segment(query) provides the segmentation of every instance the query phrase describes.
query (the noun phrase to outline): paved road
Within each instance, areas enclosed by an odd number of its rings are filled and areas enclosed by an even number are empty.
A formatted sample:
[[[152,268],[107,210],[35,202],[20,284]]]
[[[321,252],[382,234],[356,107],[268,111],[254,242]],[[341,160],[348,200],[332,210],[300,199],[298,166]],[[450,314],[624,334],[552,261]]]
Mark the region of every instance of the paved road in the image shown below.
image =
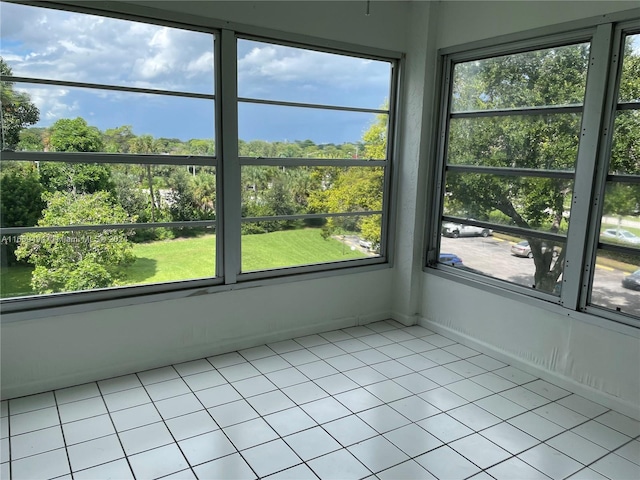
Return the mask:
[[[535,268],[533,259],[517,257],[510,254],[511,243],[494,237],[471,237],[454,239],[442,236],[441,251],[456,254],[462,258],[464,264],[485,274],[521,285],[532,286]],[[597,266],[595,276],[592,303],[614,309],[618,307],[624,312],[640,315],[640,292],[630,290],[622,288],[621,281],[624,275],[622,271],[607,267]]]

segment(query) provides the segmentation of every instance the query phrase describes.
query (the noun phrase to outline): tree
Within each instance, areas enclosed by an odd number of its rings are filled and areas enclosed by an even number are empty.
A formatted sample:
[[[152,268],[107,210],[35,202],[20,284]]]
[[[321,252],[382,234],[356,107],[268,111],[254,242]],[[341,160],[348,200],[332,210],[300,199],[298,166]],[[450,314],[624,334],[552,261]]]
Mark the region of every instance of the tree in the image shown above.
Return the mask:
[[[26,260],[35,266],[32,276],[31,287],[40,294],[94,289],[117,285],[123,267],[130,265],[135,259],[128,237],[131,233],[124,230],[105,229],[97,231],[77,231],[57,233],[28,233],[22,235],[20,245],[16,251],[17,258]],[[114,203],[106,192],[98,192],[90,194],[77,194],[56,192],[48,197],[47,206],[37,226],[44,227],[52,226],[59,227],[74,225],[93,225],[123,223],[128,223],[130,219],[122,207]]]
[[[104,146],[101,133],[98,128],[88,125],[85,119],[78,117],[74,119],[61,119],[56,121],[50,129],[49,144],[51,151],[64,152],[99,152],[104,151]]]
[[[3,79],[0,83],[0,102],[1,106],[0,129],[0,150],[11,150],[15,149],[20,140],[19,135],[22,129],[30,125],[36,124],[39,120],[39,110],[31,101],[30,96],[26,93],[16,92],[13,87],[14,83]],[[7,77],[13,76],[12,70],[7,64],[4,59],[0,56],[0,75]]]
[[[143,154],[147,154],[156,153],[156,149],[157,145],[154,139],[151,135],[143,135],[131,139],[129,143],[130,150],[132,153]],[[155,223],[156,219],[155,209],[159,206],[156,202],[153,189],[153,182],[150,164],[145,164],[151,204],[151,210],[152,222]]]

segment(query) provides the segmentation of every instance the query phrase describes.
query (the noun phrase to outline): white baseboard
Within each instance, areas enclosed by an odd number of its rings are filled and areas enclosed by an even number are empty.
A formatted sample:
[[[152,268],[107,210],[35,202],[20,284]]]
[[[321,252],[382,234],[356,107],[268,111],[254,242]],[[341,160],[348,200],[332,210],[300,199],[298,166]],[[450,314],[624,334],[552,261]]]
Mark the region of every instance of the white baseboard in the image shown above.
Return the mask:
[[[640,406],[631,402],[609,395],[604,392],[594,389],[575,380],[540,367],[510,353],[498,349],[494,346],[435,322],[419,317],[418,324],[435,332],[441,334],[503,362],[513,366],[563,388],[637,420],[640,420]]]
[[[390,318],[394,319],[405,326],[412,326],[418,323],[418,314],[409,315],[398,312],[391,312]]]

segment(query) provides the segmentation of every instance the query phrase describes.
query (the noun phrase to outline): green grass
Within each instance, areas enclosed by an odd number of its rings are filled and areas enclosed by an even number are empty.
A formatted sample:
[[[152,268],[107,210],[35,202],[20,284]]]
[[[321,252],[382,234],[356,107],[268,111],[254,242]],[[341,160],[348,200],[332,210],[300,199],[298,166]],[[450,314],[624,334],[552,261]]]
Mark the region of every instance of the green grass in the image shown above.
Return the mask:
[[[118,285],[134,285],[210,277],[215,276],[215,235],[206,235],[196,238],[178,239],[136,244],[132,245],[136,261],[126,269]],[[358,250],[354,251],[334,238],[322,239],[321,229],[309,229],[281,231],[264,234],[242,236],[242,270],[246,272],[260,270],[367,257]],[[19,265],[2,270],[1,281],[0,298],[27,295],[33,293],[29,285],[32,267]]]

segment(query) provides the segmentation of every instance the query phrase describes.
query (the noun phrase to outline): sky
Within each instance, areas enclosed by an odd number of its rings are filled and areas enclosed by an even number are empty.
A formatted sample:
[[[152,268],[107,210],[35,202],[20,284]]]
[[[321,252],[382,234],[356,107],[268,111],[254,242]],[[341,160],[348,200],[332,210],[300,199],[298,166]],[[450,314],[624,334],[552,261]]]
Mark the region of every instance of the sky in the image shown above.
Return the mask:
[[[12,69],[14,76],[213,94],[215,82],[213,54],[213,35],[154,25],[6,3],[0,6],[0,55]],[[391,63],[312,51],[240,39],[238,43],[238,93],[240,97],[378,109],[389,100]],[[101,130],[132,124],[134,133],[187,140],[193,138],[214,138],[214,100],[186,98],[70,87],[15,83],[14,88],[28,93],[40,111],[40,122],[35,126],[48,127],[58,119],[82,117]],[[310,139],[317,143],[357,142],[375,119],[374,114],[239,103],[239,137],[244,140],[290,141]]]

